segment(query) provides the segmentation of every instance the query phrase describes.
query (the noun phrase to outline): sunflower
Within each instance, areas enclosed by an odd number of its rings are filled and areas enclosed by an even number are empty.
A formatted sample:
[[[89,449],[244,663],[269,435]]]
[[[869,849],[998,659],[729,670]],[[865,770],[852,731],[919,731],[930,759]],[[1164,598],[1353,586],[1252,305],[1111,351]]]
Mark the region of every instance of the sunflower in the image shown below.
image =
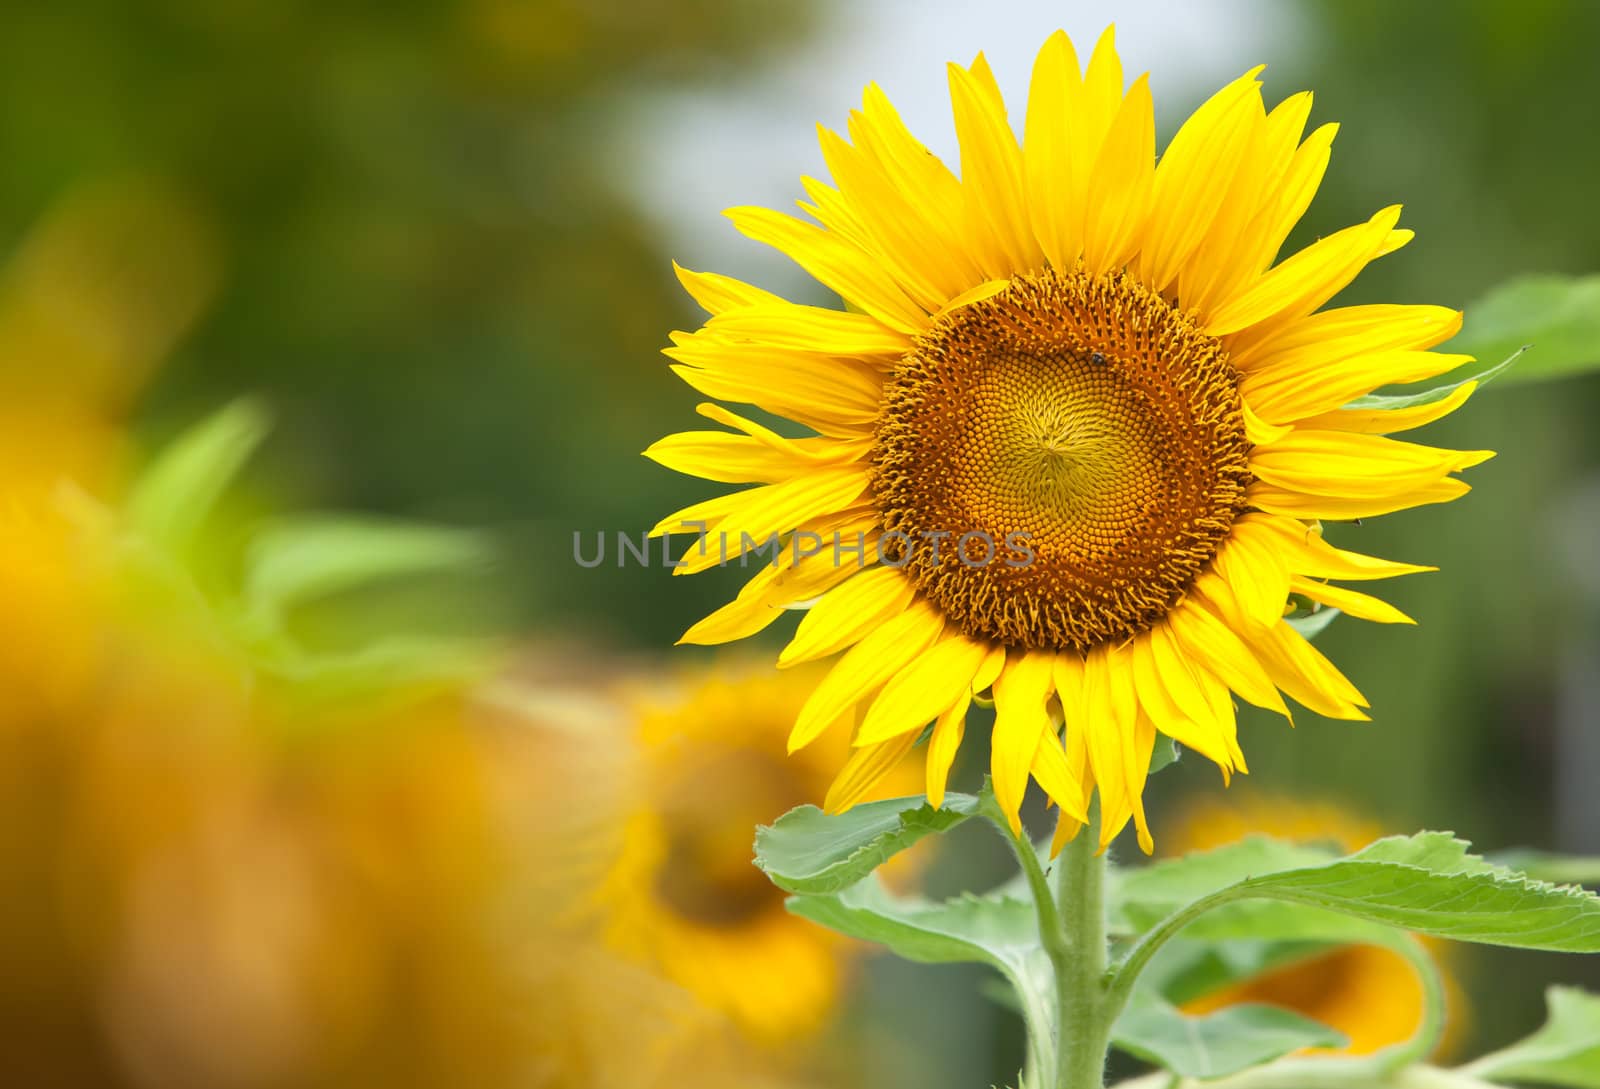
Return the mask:
[[[826,785],[848,746],[843,734],[797,760],[784,759],[784,737],[817,678],[807,673],[780,674],[733,665],[664,682],[634,682],[635,803],[624,817],[620,849],[600,896],[609,944],[693,994],[702,1005],[728,1016],[755,1043],[775,1046],[820,1029],[841,998],[848,961],[861,949],[786,912],[784,895],[751,862],[751,829],[814,797]],[[869,776],[868,785],[880,792],[907,793],[915,789],[917,776]],[[854,784],[868,780],[845,778],[828,795],[833,804],[846,804],[862,797]]]
[[[1401,954],[1381,946],[1357,944],[1338,947],[1290,962],[1184,1003],[1184,1011],[1197,1016],[1238,1004],[1261,1003],[1288,1009],[1338,1029],[1349,1041],[1344,1050],[1353,1054],[1369,1054],[1410,1039],[1423,1020],[1427,998],[1416,970]],[[1325,842],[1352,853],[1384,835],[1380,825],[1340,805],[1278,796],[1256,796],[1225,805],[1209,799],[1190,804],[1174,824],[1173,853],[1218,848],[1253,833],[1300,843]],[[1447,1051],[1460,1039],[1466,1006],[1460,986],[1449,970],[1447,945],[1424,939],[1441,975],[1449,1005],[1448,1030],[1439,1050]]]
[[[776,247],[844,300],[844,310],[798,304],[725,276],[679,270],[685,288],[711,316],[697,332],[673,334],[674,371],[702,394],[785,417],[812,433],[791,438],[716,403],[699,411],[730,430],[672,434],[645,453],[668,467],[719,482],[757,485],[671,514],[653,532],[701,533],[676,573],[762,556],[761,568],[732,602],[689,629],[683,641],[713,644],[753,634],[795,603],[814,602],[779,661],[786,666],[844,652],[799,712],[789,745],[800,750],[831,729],[850,731],[860,765],[890,769],[934,723],[926,754],[926,793],[939,803],[970,702],[989,692],[997,711],[990,744],[994,794],[1013,825],[1031,776],[1061,809],[1058,841],[1076,834],[1098,789],[1103,845],[1133,819],[1144,851],[1153,846],[1140,799],[1158,731],[1211,759],[1227,774],[1247,769],[1236,735],[1234,696],[1289,717],[1285,695],[1324,717],[1365,720],[1363,695],[1288,622],[1291,600],[1379,622],[1410,622],[1386,602],[1325,580],[1371,580],[1431,569],[1346,552],[1325,541],[1321,525],[1456,499],[1469,489],[1454,474],[1492,455],[1430,448],[1387,437],[1452,412],[1474,389],[1399,412],[1346,407],[1379,386],[1423,379],[1459,367],[1467,357],[1429,352],[1460,328],[1460,312],[1421,304],[1321,308],[1370,262],[1407,244],[1397,205],[1276,261],[1324,175],[1335,125],[1304,134],[1312,96],[1301,92],[1266,110],[1256,67],[1215,94],[1180,127],[1157,163],[1147,78],[1127,85],[1108,29],[1082,73],[1070,39],[1058,31],[1038,53],[1020,142],[986,61],[948,68],[961,161],[959,178],[907,131],[881,89],[870,85],[844,136],[822,129],[821,145],[834,185],[806,178],[810,222],[760,208],[727,212],[744,235]]]

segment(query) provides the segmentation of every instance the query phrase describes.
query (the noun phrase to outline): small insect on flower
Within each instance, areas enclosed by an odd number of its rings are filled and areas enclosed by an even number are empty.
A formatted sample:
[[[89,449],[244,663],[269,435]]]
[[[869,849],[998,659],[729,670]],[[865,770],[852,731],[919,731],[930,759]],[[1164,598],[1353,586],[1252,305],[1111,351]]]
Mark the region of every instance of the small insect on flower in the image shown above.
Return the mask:
[[[1385,602],[1326,580],[1374,580],[1429,569],[1342,550],[1322,538],[1321,520],[1350,520],[1458,498],[1469,489],[1454,475],[1492,455],[1426,447],[1388,437],[1451,413],[1474,391],[1471,382],[1439,402],[1392,411],[1345,407],[1380,386],[1431,378],[1467,360],[1430,351],[1458,331],[1461,313],[1423,304],[1322,308],[1369,263],[1409,243],[1396,205],[1279,261],[1278,253],[1320,184],[1336,125],[1305,131],[1312,96],[1301,92],[1267,110],[1256,67],[1200,105],[1157,159],[1148,80],[1126,81],[1108,29],[1083,68],[1066,34],[1053,34],[1037,56],[1020,141],[986,60],[948,68],[960,157],[958,176],[910,134],[879,87],[869,86],[844,135],[823,130],[822,151],[834,183],[806,179],[808,222],[760,207],[727,213],[745,235],[778,248],[845,301],[843,310],[801,305],[723,275],[678,270],[684,286],[711,316],[698,331],[672,334],[673,370],[710,399],[753,405],[811,431],[791,439],[716,403],[699,411],[730,430],[682,432],[657,442],[647,455],[680,472],[751,487],[668,515],[655,533],[701,523],[732,546],[778,533],[835,543],[762,568],[732,602],[694,626],[683,641],[718,644],[757,633],[795,603],[816,599],[779,661],[786,666],[844,653],[801,710],[789,741],[798,750],[830,731],[849,731],[856,751],[844,774],[858,779],[892,769],[934,723],[926,748],[926,793],[940,803],[972,699],[990,692],[997,710],[990,746],[994,792],[1013,825],[1031,777],[1061,809],[1058,840],[1074,835],[1098,789],[1105,843],[1132,820],[1151,849],[1141,796],[1158,731],[1232,772],[1247,770],[1235,726],[1235,697],[1288,716],[1284,695],[1329,718],[1365,719],[1363,695],[1284,619],[1291,594],[1376,622],[1411,622]],[[1006,540],[1024,534],[1032,562],[975,564],[929,540]],[[688,574],[719,562],[714,549],[678,570]]]

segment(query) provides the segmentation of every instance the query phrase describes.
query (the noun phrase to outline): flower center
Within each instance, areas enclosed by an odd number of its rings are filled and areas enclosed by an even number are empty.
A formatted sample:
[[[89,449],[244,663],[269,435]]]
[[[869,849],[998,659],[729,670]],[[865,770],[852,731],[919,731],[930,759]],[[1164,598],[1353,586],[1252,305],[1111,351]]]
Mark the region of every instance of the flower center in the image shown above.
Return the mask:
[[[884,518],[886,562],[902,566],[922,594],[967,634],[1031,648],[1084,650],[1147,630],[1178,603],[1245,508],[1249,451],[1235,373],[1222,346],[1155,293],[1122,272],[1096,278],[1050,271],[1015,279],[998,294],[948,312],[921,336],[890,377],[874,450],[874,491]]]
[[[736,929],[765,914],[781,914],[785,897],[750,861],[750,828],[770,821],[806,799],[806,789],[781,757],[758,749],[715,747],[685,756],[684,767],[662,788],[658,801],[666,852],[656,877],[656,893],[664,905],[681,918],[709,928]]]

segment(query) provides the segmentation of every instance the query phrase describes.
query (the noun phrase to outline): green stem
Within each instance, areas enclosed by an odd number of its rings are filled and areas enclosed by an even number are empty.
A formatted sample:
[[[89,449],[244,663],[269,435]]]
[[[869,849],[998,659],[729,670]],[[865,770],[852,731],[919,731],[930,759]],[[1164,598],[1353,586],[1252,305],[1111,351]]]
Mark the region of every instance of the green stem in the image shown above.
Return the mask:
[[[1422,986],[1424,1002],[1421,1020],[1416,1031],[1408,1040],[1377,1053],[1372,1057],[1390,1071],[1399,1071],[1422,1063],[1437,1049],[1446,1029],[1446,997],[1442,978],[1437,965],[1421,941],[1411,934],[1396,934],[1389,948],[1406,958],[1418,976]]]
[[[1054,945],[1045,939],[1056,974],[1059,1070],[1056,1089],[1102,1089],[1110,1027],[1106,982],[1107,952],[1104,891],[1106,860],[1097,850],[1099,828],[1097,803],[1090,803],[1089,822],[1063,850],[1056,862],[1058,933]]]
[[[1038,1010],[1029,995],[1019,987],[1029,1034],[1029,1066],[1026,1084],[1044,1089],[1102,1089],[1111,1020],[1107,1002],[1107,953],[1104,892],[1105,859],[1097,853],[1098,815],[1092,803],[1088,823],[1056,860],[1057,893],[1053,894],[1037,851],[1025,835],[1015,835],[991,798],[986,796],[983,813],[1004,832],[1028,882],[1037,914],[1040,943],[1049,962],[1055,987],[1055,1009]]]
[[[1057,1039],[1057,1012],[1048,1005],[1048,996],[1036,993],[1019,978],[1011,980],[1021,1006],[1027,1032],[1028,1050],[1024,1084],[1031,1087],[1053,1085],[1058,1064]],[[1016,836],[991,794],[986,789],[980,803],[980,810],[1002,834],[1012,849],[1029,885],[1042,944],[1047,950],[1052,936],[1059,934],[1060,926],[1047,878],[1034,846],[1025,834]],[[1055,976],[1055,959],[1051,956],[1051,976]]]

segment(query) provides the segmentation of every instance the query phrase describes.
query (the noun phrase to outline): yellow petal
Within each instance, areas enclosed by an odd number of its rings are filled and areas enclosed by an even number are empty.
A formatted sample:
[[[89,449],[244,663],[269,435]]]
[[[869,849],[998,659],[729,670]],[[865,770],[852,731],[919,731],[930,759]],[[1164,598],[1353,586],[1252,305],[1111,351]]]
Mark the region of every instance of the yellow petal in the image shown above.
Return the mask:
[[[1243,518],[1276,535],[1281,549],[1287,550],[1290,568],[1298,574],[1345,580],[1371,580],[1438,570],[1434,567],[1394,562],[1336,548],[1325,540],[1318,526],[1309,526],[1299,520],[1254,513]]]
[[[1296,575],[1291,584],[1295,592],[1321,604],[1333,607],[1353,617],[1380,623],[1392,623],[1415,624],[1414,620],[1399,610],[1375,597],[1363,593]]]
[[[827,551],[794,560],[795,550],[787,548],[780,565],[763,567],[740,591],[734,600],[696,623],[677,641],[681,644],[712,645],[734,641],[760,632],[786,611],[785,606],[815,597],[858,572],[858,568],[849,564],[835,564]]]
[[[1278,321],[1297,318],[1316,309],[1354,279],[1364,266],[1379,255],[1400,215],[1400,208],[1397,204],[1379,212],[1367,223],[1348,228],[1315,242],[1275,267],[1258,281],[1256,285],[1215,312],[1204,328],[1209,335],[1222,336],[1271,319]]]
[[[862,110],[851,119],[850,131],[858,146],[873,154],[893,186],[919,210],[920,218],[946,255],[946,260],[957,264],[964,270],[961,278],[969,282],[981,278],[981,271],[970,253],[964,251],[961,225],[964,209],[960,183],[946,165],[911,134],[878,84],[870,84],[864,93]]]
[[[774,294],[721,274],[691,271],[673,262],[673,268],[682,286],[701,307],[712,315],[745,306],[761,304],[783,304],[785,300]]]
[[[911,301],[878,262],[835,232],[830,232],[773,210],[755,207],[740,207],[725,213],[739,231],[754,240],[773,246],[805,269],[813,278],[889,328],[913,336],[927,326],[927,312]]]
[[[1028,208],[1035,236],[1050,264],[1060,271],[1074,269],[1081,248],[1083,223],[1082,204],[1073,200],[1072,174],[1077,158],[1088,155],[1080,129],[1082,84],[1077,56],[1065,31],[1056,30],[1046,41],[1035,59],[1027,102],[1024,143],[1024,158]]]
[[[1211,570],[1214,574],[1201,577],[1219,577],[1227,581],[1250,619],[1259,624],[1271,624],[1282,616],[1289,589],[1290,571],[1273,535],[1251,523],[1240,520],[1235,524],[1213,559]]]
[[[824,811],[829,814],[837,814],[847,810],[860,801],[891,772],[912,749],[917,739],[916,734],[906,734],[876,745],[855,749],[829,788],[824,801]]]
[[[773,536],[785,534],[813,519],[853,506],[869,487],[866,467],[823,468],[784,482],[750,489],[728,497],[737,501],[728,507],[703,505],[669,517],[654,529],[660,532],[694,532],[683,525],[701,520],[707,524],[707,536],[681,559],[673,574],[689,574],[737,561],[746,553],[766,546]],[[715,517],[703,517],[709,511]]]
[[[1125,773],[1126,764],[1123,750],[1132,740],[1137,713],[1130,654],[1102,645],[1085,656],[1083,701],[1086,709],[1085,737],[1088,759],[1101,799],[1101,847],[1130,820],[1134,807]]]
[[[1304,420],[1303,426],[1320,429],[1339,430],[1368,434],[1389,434],[1414,429],[1435,421],[1455,411],[1471,397],[1478,387],[1477,380],[1468,380],[1457,387],[1446,397],[1427,404],[1395,409],[1341,409]]]
[[[959,701],[969,699],[972,680],[988,655],[989,647],[958,632],[947,632],[942,638],[903,669],[887,684],[871,705],[854,741],[856,745],[874,744],[908,731],[919,730]]]
[[[893,567],[881,566],[859,573],[827,593],[809,610],[798,626],[795,636],[779,655],[778,665],[784,667],[824,657],[856,642],[880,624],[902,612],[912,600],[915,588],[904,573]]]
[[[1167,625],[1184,656],[1218,678],[1229,688],[1254,705],[1290,717],[1289,711],[1266,672],[1241,636],[1197,597],[1191,597],[1167,615]]]
[[[826,355],[876,359],[891,363],[904,355],[911,343],[911,335],[887,325],[871,315],[811,306],[785,303],[753,305],[722,313],[708,320],[701,333],[724,343],[737,343],[747,347],[789,349]]]
[[[936,721],[929,743],[925,759],[926,791],[929,803],[936,808],[942,805],[950,769],[963,739],[966,717],[971,701],[971,687],[942,713]]]
[[[1299,429],[1282,440],[1253,451],[1250,468],[1259,480],[1284,488],[1314,495],[1362,497],[1405,493],[1489,459],[1493,452],[1440,449],[1377,436]]]
[[[1150,211],[1155,168],[1153,104],[1146,76],[1140,76],[1131,87],[1113,119],[1089,179],[1084,201],[1083,257],[1087,276],[1096,277],[1124,267],[1135,255]]]
[[[1124,772],[1132,805],[1132,814],[1141,851],[1148,856],[1153,854],[1153,840],[1143,802],[1143,792],[1146,784],[1153,751],[1156,729],[1147,715],[1139,714],[1135,721],[1133,733],[1124,751]],[[1120,830],[1120,826],[1102,837],[1103,845],[1109,843]]]
[[[1302,705],[1328,718],[1363,721],[1369,717],[1361,711],[1369,705],[1355,687],[1340,671],[1284,620],[1271,628],[1252,633],[1251,645],[1276,685]]]
[[[1088,759],[1086,732],[1091,727],[1084,695],[1085,673],[1084,659],[1077,652],[1069,651],[1056,654],[1053,676],[1064,715],[1063,750],[1071,779],[1078,784],[1078,793],[1073,807],[1062,806],[1052,845],[1052,854],[1058,853],[1087,820],[1087,810],[1095,785]]]
[[[895,186],[893,177],[869,151],[856,148],[828,129],[819,129],[821,146],[829,171],[837,183],[842,201],[852,208],[864,242],[891,273],[904,292],[926,312],[932,313],[971,283],[975,270],[968,262],[952,260],[947,245],[943,245],[916,201]]]
[[[685,363],[669,368],[692,388],[707,396],[733,402],[748,403],[817,430],[820,434],[851,441],[869,438],[881,412],[883,377],[863,365],[841,361],[813,365],[813,359],[791,353],[767,350],[755,359],[747,348],[742,358],[732,358],[723,346],[707,351],[705,345],[685,344],[666,351]]]
[[[1410,383],[1444,374],[1472,361],[1473,357],[1425,351],[1402,350],[1353,357],[1322,368],[1313,377],[1278,379],[1257,372],[1251,375],[1254,391],[1242,389],[1257,412],[1269,420],[1286,422],[1300,420],[1334,410],[1383,386]]]
[[[1034,780],[1038,782],[1051,801],[1080,823],[1088,820],[1082,785],[1064,751],[1061,740],[1052,729],[1046,729],[1036,747],[1030,771]]]
[[[968,230],[988,278],[1006,278],[1016,273],[1035,270],[1043,265],[1043,253],[1033,234],[1027,213],[1022,152],[1007,120],[1004,104],[991,72],[980,54],[970,70],[953,64],[947,67],[957,135],[961,150],[961,177]]]
[[[813,692],[801,710],[788,742],[791,753],[811,743],[845,711],[890,679],[934,641],[943,629],[943,617],[925,602],[914,602],[907,610],[882,625],[849,650],[834,666]]]
[[[1150,215],[1139,260],[1140,276],[1149,287],[1164,292],[1176,279],[1180,269],[1204,237],[1226,197],[1242,153],[1252,139],[1262,109],[1258,66],[1217,92],[1182,125],[1155,167]]]
[[[996,799],[1014,834],[1021,835],[1020,808],[1034,761],[1034,753],[1051,724],[1045,704],[1052,692],[1052,671],[1054,655],[1035,651],[1010,659],[994,684],[996,715],[991,742],[991,778]]]
[[[1256,279],[1273,255],[1265,250],[1285,173],[1291,166],[1312,101],[1308,91],[1286,99],[1266,115],[1250,151],[1251,158],[1241,163],[1229,196],[1207,236],[1180,277],[1179,297],[1181,304],[1208,315]]]
[[[1004,646],[997,644],[990,648],[988,656],[980,667],[972,683],[973,693],[979,693],[991,687],[1004,668],[1007,658],[1007,653]]]
[[[1224,767],[1231,766],[1231,749],[1225,738],[1225,726],[1217,720],[1215,709],[1196,674],[1175,644],[1164,621],[1134,640],[1129,647],[1140,707],[1159,731]]]
[[[1453,501],[1471,490],[1467,482],[1448,477],[1409,490],[1392,494],[1337,496],[1311,494],[1258,481],[1247,490],[1247,496],[1252,505],[1263,511],[1297,518],[1347,520],[1376,516],[1425,505]]]
[[[1258,270],[1267,267],[1274,259],[1296,224],[1300,221],[1319,188],[1331,158],[1331,146],[1340,127],[1335,122],[1318,127],[1296,150],[1276,189],[1277,200],[1265,224],[1255,264]]]
[[[1354,356],[1393,350],[1432,348],[1455,334],[1461,326],[1463,313],[1443,306],[1376,304],[1323,310],[1286,324],[1253,329],[1226,338],[1232,363],[1246,376],[1258,370],[1281,370],[1282,376],[1312,377],[1326,366]]]

